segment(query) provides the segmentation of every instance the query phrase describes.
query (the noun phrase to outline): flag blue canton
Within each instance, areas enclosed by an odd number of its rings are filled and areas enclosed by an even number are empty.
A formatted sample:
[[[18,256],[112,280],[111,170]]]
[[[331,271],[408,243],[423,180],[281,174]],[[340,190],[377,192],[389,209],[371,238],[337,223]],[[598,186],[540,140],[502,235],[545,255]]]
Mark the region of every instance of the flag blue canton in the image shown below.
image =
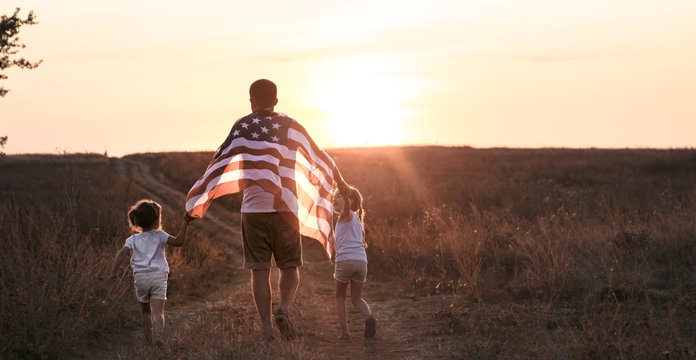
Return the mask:
[[[215,156],[216,159],[235,139],[242,138],[251,141],[261,141],[285,145],[287,142],[288,132],[292,119],[283,114],[265,110],[261,110],[250,114],[240,119],[235,123],[230,131],[229,135]]]
[[[267,113],[257,112],[239,120],[232,128],[232,139],[242,137],[248,140],[259,141],[263,141],[275,143],[286,143],[289,123],[289,118],[283,116],[277,113]]]

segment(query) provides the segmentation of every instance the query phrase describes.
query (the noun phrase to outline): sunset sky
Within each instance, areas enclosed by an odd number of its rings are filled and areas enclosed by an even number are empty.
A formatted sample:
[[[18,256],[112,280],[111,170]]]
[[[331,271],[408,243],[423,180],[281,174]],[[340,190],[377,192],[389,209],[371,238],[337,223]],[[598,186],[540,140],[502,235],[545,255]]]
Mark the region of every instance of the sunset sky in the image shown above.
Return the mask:
[[[214,150],[223,141],[234,121],[249,112],[248,85],[259,77],[273,80],[279,87],[277,110],[299,120],[322,147],[437,144],[491,147],[696,147],[696,0],[633,1],[615,0],[509,0],[405,1],[401,0],[299,1],[169,1],[2,0],[0,13],[9,15],[20,6],[22,18],[33,9],[40,24],[21,28],[20,39],[26,46],[18,55],[43,62],[36,70],[9,69],[0,85],[11,90],[0,102],[0,134],[9,136],[5,153],[106,152],[113,156],[145,151]]]

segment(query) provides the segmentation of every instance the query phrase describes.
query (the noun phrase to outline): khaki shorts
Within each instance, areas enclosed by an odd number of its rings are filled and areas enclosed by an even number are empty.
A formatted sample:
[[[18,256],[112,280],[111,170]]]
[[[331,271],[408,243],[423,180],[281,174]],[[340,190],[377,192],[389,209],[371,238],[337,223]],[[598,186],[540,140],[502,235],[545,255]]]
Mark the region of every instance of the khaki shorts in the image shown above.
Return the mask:
[[[134,284],[137,300],[142,303],[148,303],[151,299],[166,300],[167,285],[168,273],[157,271],[151,272],[140,272],[134,274]]]
[[[363,261],[357,260],[347,260],[345,261],[339,261],[335,263],[334,279],[342,283],[347,283],[351,281],[362,283],[366,282],[367,267],[367,263]]]
[[[271,213],[242,213],[242,234],[244,254],[244,267],[248,269],[270,269],[272,255],[278,268],[289,268],[303,266],[301,237],[298,231],[285,221],[278,212]]]

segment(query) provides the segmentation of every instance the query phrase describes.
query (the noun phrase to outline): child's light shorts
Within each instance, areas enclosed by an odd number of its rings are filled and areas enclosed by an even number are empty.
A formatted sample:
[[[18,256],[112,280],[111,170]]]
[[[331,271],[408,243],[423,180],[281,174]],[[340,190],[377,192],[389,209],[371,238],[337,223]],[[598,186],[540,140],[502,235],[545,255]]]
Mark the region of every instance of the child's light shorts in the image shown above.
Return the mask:
[[[366,282],[367,267],[367,263],[365,261],[355,260],[346,260],[344,261],[337,261],[335,264],[334,279],[342,283],[347,283],[351,281],[362,283]]]
[[[166,300],[167,285],[168,273],[157,271],[151,272],[139,272],[134,274],[134,283],[136,295],[139,302],[144,303],[148,303],[151,299]]]

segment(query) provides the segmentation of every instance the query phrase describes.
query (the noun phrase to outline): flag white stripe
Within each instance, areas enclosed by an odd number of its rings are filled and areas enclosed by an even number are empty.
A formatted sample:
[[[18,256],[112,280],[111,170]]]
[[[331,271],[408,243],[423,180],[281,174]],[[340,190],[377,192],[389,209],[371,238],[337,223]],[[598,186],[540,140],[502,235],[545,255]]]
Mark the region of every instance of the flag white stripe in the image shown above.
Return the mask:
[[[223,157],[230,150],[240,146],[244,146],[259,150],[264,150],[268,148],[275,148],[283,155],[285,159],[294,160],[286,155],[290,153],[293,154],[286,146],[278,144],[255,141],[251,141],[243,138],[235,138],[220,157]],[[327,174],[332,178],[333,172],[313,151],[306,138],[302,133],[290,128],[288,134],[293,133],[293,138],[304,146],[314,161],[319,165],[323,167]],[[299,156],[294,159],[311,171],[313,175],[319,179],[322,186],[326,191],[331,192],[333,189],[331,182],[326,179],[322,172],[313,170],[314,166],[303,156]],[[244,156],[244,159],[252,155],[242,153],[219,161],[214,164],[206,171],[206,175],[221,167],[223,167],[235,161],[241,161],[236,157]],[[270,163],[278,165],[280,161],[275,156],[267,155]],[[205,176],[194,184],[193,189],[206,181],[207,176]]]
[[[225,152],[220,155],[219,159],[224,157],[227,152],[232,149],[239,146],[244,146],[259,150],[264,150],[268,148],[275,148],[284,156],[289,153],[288,148],[283,145],[272,143],[266,143],[255,141],[250,141],[243,138],[238,138],[233,140],[231,144],[226,148]],[[210,173],[219,168],[224,167],[233,162],[239,161],[238,157],[243,156],[250,156],[249,154],[241,153],[228,158],[225,158],[215,162],[207,169],[203,177],[194,183],[193,188],[195,188],[205,182]],[[272,163],[278,164],[279,162],[275,156],[268,155],[275,159]]]
[[[327,199],[321,196],[314,186],[301,172],[287,167],[279,166],[279,175],[268,169],[244,169],[228,171],[212,179],[206,188],[204,192],[190,199],[186,205],[187,209],[204,204],[208,199],[208,194],[214,187],[227,182],[237,181],[241,179],[257,180],[264,179],[269,180],[281,188],[281,177],[294,179],[297,186],[301,188],[309,197],[313,199],[316,206],[320,206],[331,212],[331,202]],[[286,200],[285,191],[283,193],[284,201],[294,213],[298,207],[289,205],[298,203],[298,198],[293,195],[290,201]],[[247,155],[243,157],[252,158],[260,158],[257,156],[251,156]],[[242,158],[242,156],[234,156]],[[274,159],[276,157],[269,156]]]
[[[299,206],[299,202],[296,196],[288,188],[283,188],[283,201],[298,218],[301,224],[321,232],[327,235],[331,230],[331,223],[330,223],[324,219],[311,214],[304,206]],[[305,232],[303,235],[307,235]]]
[[[302,173],[298,171],[293,171],[301,176],[295,176],[295,180],[297,184],[309,197],[313,199],[316,206],[320,206],[328,210],[331,210],[327,207],[332,204],[325,198],[320,195],[319,192],[313,183],[310,182]]]
[[[302,165],[310,171],[313,175],[317,177],[322,187],[328,192],[333,192],[333,187],[331,181],[328,181],[324,175],[319,169],[314,166],[312,166],[309,162],[303,155],[299,155],[296,160],[298,163]],[[327,174],[332,177],[333,175],[332,171]]]
[[[333,172],[331,168],[324,163],[320,156],[319,156],[314,152],[312,147],[307,138],[300,132],[291,128],[288,131],[288,137],[300,143],[307,151],[312,159],[320,166],[324,169],[326,173],[333,177]]]
[[[187,210],[193,209],[195,207],[204,204],[208,199],[209,192],[215,187],[223,183],[238,181],[243,179],[254,180],[260,180],[264,179],[269,180],[280,187],[280,176],[270,170],[264,169],[244,169],[240,170],[234,170],[225,172],[211,180],[203,193],[193,197],[187,201],[186,206]]]

